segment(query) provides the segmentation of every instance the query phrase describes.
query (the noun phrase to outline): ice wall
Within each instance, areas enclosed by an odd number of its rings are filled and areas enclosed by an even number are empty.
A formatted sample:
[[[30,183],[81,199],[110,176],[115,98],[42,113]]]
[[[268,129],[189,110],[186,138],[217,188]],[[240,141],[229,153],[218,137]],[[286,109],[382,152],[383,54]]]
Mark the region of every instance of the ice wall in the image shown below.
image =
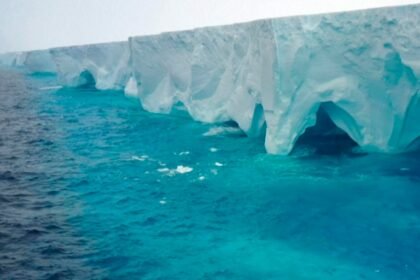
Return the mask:
[[[288,154],[305,129],[315,124],[317,112],[321,106],[335,124],[367,151],[398,152],[403,151],[420,136],[420,5],[407,6],[322,15],[270,19],[226,26],[202,28],[186,31],[165,33],[157,35],[132,37],[128,42],[121,42],[58,48],[45,51],[0,55],[0,63],[13,66],[23,66],[31,72],[56,71],[62,85],[70,87],[82,86],[88,83],[102,90],[110,89],[123,90],[127,96],[138,97],[146,110],[158,113],[170,113],[175,104],[182,103],[194,119],[205,122],[235,121],[248,136],[257,136],[265,132],[265,146],[269,153]]]
[[[274,95],[273,67],[275,60],[275,50],[272,38],[271,26],[270,22],[262,21],[257,23],[208,28],[182,32],[168,33],[157,36],[131,38],[130,43],[132,54],[132,64],[134,75],[138,83],[139,96],[144,108],[152,112],[168,113],[176,102],[182,102],[194,119],[206,122],[219,122],[233,120],[249,135],[257,135],[264,122],[264,116],[260,105],[265,97],[269,99]]]
[[[51,49],[50,53],[56,65],[59,80],[64,86],[73,87],[81,86],[88,82],[93,82],[96,88],[102,90],[110,89],[123,90],[129,80],[131,73],[129,66],[130,53],[127,42],[114,42],[101,44],[67,47]],[[89,80],[93,77],[93,81]]]
[[[23,62],[22,61],[22,66],[26,68],[25,69],[31,73],[54,73],[57,71],[55,62],[53,60],[49,50],[37,50],[35,51],[27,52]]]
[[[56,73],[56,67],[55,63],[52,58],[49,50],[34,50],[36,51],[23,52],[19,52],[0,54],[0,65],[11,67],[21,68],[27,73],[31,74],[36,73]]]
[[[419,92],[420,56],[420,30],[415,26],[420,26],[420,5],[406,7],[370,10],[350,13],[345,13],[272,20],[273,32],[276,43],[277,61],[276,103],[273,117],[268,122],[266,145],[268,151],[275,153],[287,153],[292,147],[297,138],[305,128],[314,124],[316,111],[321,102],[327,102],[325,108],[335,124],[344,130],[361,146],[368,150],[391,151],[401,151],[420,134],[420,125],[415,125],[412,121],[420,121]]]
[[[5,54],[0,54],[0,64],[1,66],[5,66],[9,67],[14,66],[16,58],[16,53],[3,53]]]
[[[418,80],[420,69],[420,5],[313,16],[273,19],[229,26],[205,28],[182,32],[166,33],[155,36],[130,38],[133,73],[138,83],[139,96],[145,109],[154,112],[168,113],[176,102],[182,102],[195,119],[207,122],[234,120],[249,136],[258,134],[265,120],[267,126],[265,147],[269,153],[288,154],[298,138],[306,128],[315,124],[316,113],[321,103],[334,123],[343,130],[364,149],[371,151],[395,152],[402,151],[420,135],[420,88]]]

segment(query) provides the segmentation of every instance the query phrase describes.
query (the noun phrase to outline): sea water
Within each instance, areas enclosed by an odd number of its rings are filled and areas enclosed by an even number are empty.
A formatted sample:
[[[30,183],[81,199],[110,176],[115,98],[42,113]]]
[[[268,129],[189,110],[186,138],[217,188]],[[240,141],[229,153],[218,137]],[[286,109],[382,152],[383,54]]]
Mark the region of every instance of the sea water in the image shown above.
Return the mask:
[[[191,120],[181,107],[171,115],[152,114],[142,110],[138,100],[124,97],[123,92],[99,91],[90,88],[68,89],[58,87],[54,76],[26,76],[17,72],[0,71],[0,279],[341,279],[419,279],[420,272],[420,154],[416,152],[396,155],[366,154],[359,152],[316,152],[319,143],[304,140],[289,157],[265,154],[262,138],[247,138],[232,124],[204,124]]]

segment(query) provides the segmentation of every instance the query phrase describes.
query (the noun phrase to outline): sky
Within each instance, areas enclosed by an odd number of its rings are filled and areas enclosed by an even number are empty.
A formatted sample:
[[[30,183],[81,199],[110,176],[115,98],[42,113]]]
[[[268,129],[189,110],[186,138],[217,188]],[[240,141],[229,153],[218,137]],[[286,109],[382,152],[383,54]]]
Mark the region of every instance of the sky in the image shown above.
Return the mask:
[[[0,52],[31,50],[62,46],[125,40],[130,36],[137,35],[155,34],[165,31],[183,30],[198,27],[225,24],[248,21],[262,18],[309,14],[408,4],[420,3],[420,0],[251,0],[0,0]]]

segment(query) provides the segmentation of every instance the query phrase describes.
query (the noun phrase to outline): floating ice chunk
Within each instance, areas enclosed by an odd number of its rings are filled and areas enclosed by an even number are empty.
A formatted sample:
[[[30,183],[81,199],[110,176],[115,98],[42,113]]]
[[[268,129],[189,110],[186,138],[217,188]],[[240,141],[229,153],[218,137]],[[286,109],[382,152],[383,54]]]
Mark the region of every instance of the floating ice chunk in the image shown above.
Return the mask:
[[[160,200],[159,203],[163,205],[167,203],[167,201],[165,200]]]
[[[168,168],[158,168],[157,171],[161,173],[171,172],[170,171],[170,169]]]
[[[209,149],[211,153],[212,151],[213,153],[218,151],[218,149],[214,147],[212,147]]]
[[[161,173],[165,173],[169,176],[174,176],[177,174],[182,174],[189,173],[193,171],[193,168],[187,166],[179,165],[174,169],[170,169],[166,167],[162,168],[158,168],[157,171]]]
[[[215,164],[214,165],[218,167],[220,167],[225,166],[223,164],[219,162],[215,162]]]
[[[200,176],[199,175],[198,180],[202,181],[205,180],[205,176]]]
[[[243,134],[242,130],[241,129],[236,127],[222,126],[216,126],[218,127],[213,127],[203,134],[203,136],[212,136],[228,134]]]
[[[179,165],[178,167],[177,165],[176,172],[181,174],[188,173],[193,171],[193,168],[186,166]]]

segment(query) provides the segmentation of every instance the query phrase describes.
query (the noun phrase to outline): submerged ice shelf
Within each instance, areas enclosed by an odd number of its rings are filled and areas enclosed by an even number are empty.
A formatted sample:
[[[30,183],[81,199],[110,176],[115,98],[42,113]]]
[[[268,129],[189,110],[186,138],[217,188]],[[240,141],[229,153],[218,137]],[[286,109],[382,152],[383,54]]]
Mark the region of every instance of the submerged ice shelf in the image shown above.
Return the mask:
[[[315,124],[317,112],[321,107],[337,127],[341,129],[361,147],[366,151],[399,152],[406,150],[420,135],[420,28],[420,5],[341,13],[262,20],[254,22],[145,36],[131,37],[128,42],[122,42],[70,47],[16,54],[2,55],[0,62],[13,66],[22,66],[30,72],[56,72],[62,85],[72,87],[94,82],[97,89],[124,90],[127,96],[138,96],[145,110],[160,113],[170,113],[175,104],[182,103],[193,118],[205,122],[235,121],[248,136],[257,136],[265,132],[265,147],[269,153],[288,154],[304,131]]]

